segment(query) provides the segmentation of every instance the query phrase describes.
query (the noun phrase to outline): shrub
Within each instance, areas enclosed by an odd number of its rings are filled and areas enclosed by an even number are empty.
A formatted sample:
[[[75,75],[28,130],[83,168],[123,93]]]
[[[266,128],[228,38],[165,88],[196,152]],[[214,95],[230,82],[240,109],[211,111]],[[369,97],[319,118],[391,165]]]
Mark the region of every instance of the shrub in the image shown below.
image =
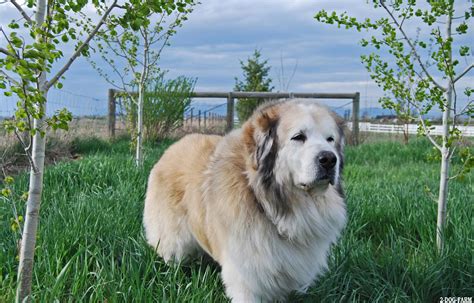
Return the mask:
[[[174,130],[182,126],[185,112],[189,107],[191,102],[191,96],[197,79],[180,76],[175,79],[166,80],[163,73],[157,78],[153,79],[147,83],[144,99],[143,112],[144,139],[154,141],[166,137]],[[132,134],[136,132],[136,116],[137,106],[135,102],[131,102],[129,98],[123,98],[123,106],[127,120],[127,127]]]

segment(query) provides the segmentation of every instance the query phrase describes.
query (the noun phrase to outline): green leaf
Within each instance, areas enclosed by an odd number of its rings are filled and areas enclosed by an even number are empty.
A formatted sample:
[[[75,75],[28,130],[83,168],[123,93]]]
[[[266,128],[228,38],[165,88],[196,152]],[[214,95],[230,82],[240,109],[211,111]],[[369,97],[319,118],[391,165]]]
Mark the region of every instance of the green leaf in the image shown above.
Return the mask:
[[[471,49],[467,46],[461,46],[459,52],[460,56],[467,56],[469,55],[469,51]]]
[[[9,28],[14,29],[18,29],[19,27],[18,23],[17,23],[14,21],[12,21],[8,26]]]
[[[456,29],[456,30],[458,33],[459,34],[465,34],[467,33],[468,25],[464,22],[460,24]]]

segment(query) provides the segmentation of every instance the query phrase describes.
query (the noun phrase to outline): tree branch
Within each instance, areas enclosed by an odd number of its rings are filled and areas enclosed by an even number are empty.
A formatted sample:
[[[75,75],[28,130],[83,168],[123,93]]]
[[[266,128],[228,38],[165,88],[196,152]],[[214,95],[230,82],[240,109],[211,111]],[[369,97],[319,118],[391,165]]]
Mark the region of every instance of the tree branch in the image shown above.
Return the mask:
[[[7,49],[3,48],[0,47],[0,53],[2,53],[8,56],[15,57],[16,57],[16,55],[8,51]]]
[[[399,24],[397,20],[390,10],[388,8],[386,5],[384,0],[380,0],[379,2],[382,7],[384,8],[400,31],[404,38],[405,39],[412,50],[420,66],[433,84],[443,91],[446,91],[447,89],[436,81],[431,75],[421,60],[421,58],[416,50],[415,46],[412,43],[400,24]]]
[[[471,105],[473,105],[474,104],[474,100],[470,100],[466,105],[456,116],[460,116],[467,113],[470,109]]]
[[[104,24],[108,16],[111,12],[116,6],[118,0],[115,0],[112,4],[107,10],[102,17],[93,30],[84,41],[73,54],[69,59],[62,69],[58,71],[56,75],[49,81],[46,82],[44,90],[47,90],[53,86],[59,79],[69,68],[71,65],[80,55],[83,50],[97,33],[102,25]]]
[[[10,0],[10,1],[17,9],[20,13],[25,19],[28,23],[28,24],[32,25],[33,21],[32,20],[22,8],[15,0]]]
[[[474,64],[471,64],[471,65],[467,67],[464,71],[453,79],[453,84],[455,83],[466,74],[473,68],[474,68]]]
[[[5,72],[2,70],[0,70],[0,74],[1,74],[10,82],[16,85],[19,85],[19,82],[13,78]]]
[[[38,171],[38,169],[33,160],[32,156],[29,151],[29,148],[23,140],[19,134],[17,129],[15,129],[14,133],[22,146],[29,161],[31,167],[34,172],[37,173]]]
[[[418,113],[418,116],[424,132],[426,136],[435,147],[440,151],[441,151],[441,147],[432,137],[429,132],[429,130],[424,122],[421,112],[421,111],[418,105],[414,103],[410,102],[408,102],[417,109]]]
[[[437,148],[440,152],[442,148],[441,147],[432,137],[429,132],[429,130],[426,126],[422,117],[420,113],[419,115],[419,119],[421,123],[424,130],[426,136],[436,148]]]
[[[20,59],[20,58],[19,54],[15,51],[15,47],[10,40],[7,35],[2,26],[0,26],[0,31],[3,35],[5,39],[10,46],[12,48],[13,52],[8,51],[7,49],[1,48],[2,49],[2,53],[4,53],[11,56],[17,58],[15,59]],[[24,41],[23,42],[24,44]]]

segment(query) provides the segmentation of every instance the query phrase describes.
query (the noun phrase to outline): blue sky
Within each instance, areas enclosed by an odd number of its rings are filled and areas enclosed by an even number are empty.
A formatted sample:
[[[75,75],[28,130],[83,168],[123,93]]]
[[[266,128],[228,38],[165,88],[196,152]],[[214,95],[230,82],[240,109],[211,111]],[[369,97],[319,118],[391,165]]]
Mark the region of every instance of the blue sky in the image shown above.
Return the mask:
[[[369,52],[358,45],[358,41],[366,34],[349,31],[318,23],[313,17],[321,8],[326,10],[347,11],[358,17],[375,16],[374,11],[366,1],[348,0],[295,0],[291,1],[285,0],[202,0],[176,35],[171,39],[171,46],[163,50],[160,66],[168,71],[169,78],[183,75],[197,78],[196,91],[231,91],[235,83],[234,77],[241,77],[240,60],[244,60],[251,55],[254,49],[259,49],[272,67],[270,73],[276,90],[283,90],[278,77],[282,64],[286,75],[290,75],[296,65],[296,72],[289,85],[289,91],[298,92],[361,92],[362,107],[378,106],[377,99],[384,93],[371,81],[360,60],[360,55]],[[110,85],[96,73],[85,59],[81,58],[73,64],[64,81],[64,89],[70,92],[105,100]],[[0,6],[0,22],[5,25],[11,14],[3,9],[5,4]],[[472,73],[460,84],[465,86],[474,82]],[[474,39],[473,30],[469,37],[464,38],[472,48]],[[336,101],[335,105],[342,105],[348,101]],[[413,30],[416,26],[408,29]]]

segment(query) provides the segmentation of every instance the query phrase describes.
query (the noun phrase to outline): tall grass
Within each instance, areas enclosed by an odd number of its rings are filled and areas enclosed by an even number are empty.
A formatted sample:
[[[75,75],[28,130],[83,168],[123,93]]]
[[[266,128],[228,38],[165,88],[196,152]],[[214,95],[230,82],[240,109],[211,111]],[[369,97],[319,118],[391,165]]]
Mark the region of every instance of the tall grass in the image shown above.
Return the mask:
[[[200,259],[189,265],[166,266],[146,244],[142,234],[141,217],[147,176],[152,166],[171,143],[166,141],[157,146],[147,145],[144,169],[135,169],[127,141],[119,141],[112,144],[97,140],[75,141],[76,151],[83,154],[82,160],[62,163],[47,168],[33,284],[33,295],[36,302],[105,302],[226,302],[217,266]],[[296,302],[368,301],[373,302],[433,302],[444,296],[474,296],[474,235],[473,174],[469,175],[464,183],[452,182],[449,195],[446,252],[438,256],[435,246],[436,205],[424,190],[426,186],[436,189],[438,177],[438,164],[426,161],[426,153],[430,145],[422,140],[416,140],[407,146],[392,142],[381,142],[348,149],[346,155],[345,184],[350,219],[342,238],[331,254],[329,271],[309,290],[308,295],[293,295],[289,301]],[[0,302],[13,301],[16,277],[17,236],[10,228],[11,204],[0,200]],[[16,192],[27,189],[27,176],[19,176],[14,185]],[[17,207],[23,212],[24,204],[16,200]]]

